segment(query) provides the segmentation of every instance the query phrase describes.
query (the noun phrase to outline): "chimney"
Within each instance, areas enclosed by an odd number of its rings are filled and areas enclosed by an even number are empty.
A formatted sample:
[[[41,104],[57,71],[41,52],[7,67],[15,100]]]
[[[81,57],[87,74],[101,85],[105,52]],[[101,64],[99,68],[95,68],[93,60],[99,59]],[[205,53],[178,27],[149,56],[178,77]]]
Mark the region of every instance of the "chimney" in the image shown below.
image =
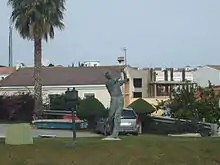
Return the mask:
[[[125,65],[125,58],[123,56],[119,56],[117,59],[119,65]]]
[[[25,66],[24,63],[17,63],[16,66],[16,70],[20,70],[19,69],[24,67]]]

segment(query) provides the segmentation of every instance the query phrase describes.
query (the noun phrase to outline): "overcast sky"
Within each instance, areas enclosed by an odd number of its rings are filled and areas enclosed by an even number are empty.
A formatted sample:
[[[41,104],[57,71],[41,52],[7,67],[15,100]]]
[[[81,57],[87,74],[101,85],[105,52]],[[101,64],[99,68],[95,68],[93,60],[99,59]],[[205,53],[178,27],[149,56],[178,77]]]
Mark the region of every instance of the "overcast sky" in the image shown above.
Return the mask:
[[[161,66],[174,67],[190,65],[193,66],[208,64],[220,64],[220,0],[67,0],[66,7],[65,18],[64,22],[66,26],[65,30],[61,32],[56,31],[55,39],[43,44],[43,61],[49,61],[56,64],[68,65],[72,62],[78,63],[79,61],[90,60],[99,60],[102,64],[107,65],[116,64],[117,56],[123,55],[121,48],[125,45],[128,49],[128,63],[140,67],[152,67]],[[0,32],[0,46],[1,44],[0,54],[1,60],[0,64],[4,65],[8,65],[8,27],[11,10],[7,5],[5,0],[0,0],[0,17],[1,21]],[[14,62],[21,61],[28,65],[33,65],[33,43],[20,38],[19,34],[14,29],[13,34],[13,50]]]

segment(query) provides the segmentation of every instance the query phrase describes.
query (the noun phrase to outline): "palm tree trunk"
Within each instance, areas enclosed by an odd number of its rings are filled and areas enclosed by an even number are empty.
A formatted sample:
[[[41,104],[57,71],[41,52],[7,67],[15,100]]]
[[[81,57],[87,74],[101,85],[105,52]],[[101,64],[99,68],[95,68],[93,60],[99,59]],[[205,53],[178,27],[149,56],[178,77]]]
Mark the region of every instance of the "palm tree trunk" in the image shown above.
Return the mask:
[[[34,42],[34,92],[35,106],[34,117],[36,117],[38,118],[42,116],[42,88],[41,75],[42,61],[41,63],[42,57],[42,40],[41,38],[39,39],[35,39]]]

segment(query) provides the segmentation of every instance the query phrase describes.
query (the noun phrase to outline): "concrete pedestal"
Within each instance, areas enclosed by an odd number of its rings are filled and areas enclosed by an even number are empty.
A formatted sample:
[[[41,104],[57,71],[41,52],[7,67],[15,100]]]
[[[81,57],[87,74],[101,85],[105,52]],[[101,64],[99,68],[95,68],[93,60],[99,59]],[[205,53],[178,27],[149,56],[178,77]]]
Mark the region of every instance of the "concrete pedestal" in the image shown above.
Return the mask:
[[[212,136],[217,136],[218,134],[218,124],[210,124],[211,126],[211,132]]]
[[[30,124],[26,123],[17,123],[15,124],[8,124],[7,128],[6,129],[5,140],[5,144],[14,145],[32,144],[33,144],[33,139],[32,130]]]
[[[102,139],[102,140],[113,141],[117,140],[115,141],[122,140],[119,138],[107,137]]]

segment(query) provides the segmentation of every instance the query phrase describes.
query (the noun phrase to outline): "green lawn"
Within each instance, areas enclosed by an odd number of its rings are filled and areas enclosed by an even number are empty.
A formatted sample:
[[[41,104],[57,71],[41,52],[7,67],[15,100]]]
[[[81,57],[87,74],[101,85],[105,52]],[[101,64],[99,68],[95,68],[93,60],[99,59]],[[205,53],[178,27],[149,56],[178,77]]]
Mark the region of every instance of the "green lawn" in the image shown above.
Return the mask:
[[[0,164],[3,165],[157,165],[186,165],[184,164],[193,165],[214,165],[220,164],[220,138],[183,138],[159,136],[148,135],[139,137],[132,136],[126,137],[122,137],[122,141],[101,141],[100,138],[82,138],[78,139],[78,145],[74,147],[69,148],[64,145],[72,141],[69,139],[40,139],[35,141],[34,145],[12,146],[8,146],[4,144],[4,140],[0,140]]]

